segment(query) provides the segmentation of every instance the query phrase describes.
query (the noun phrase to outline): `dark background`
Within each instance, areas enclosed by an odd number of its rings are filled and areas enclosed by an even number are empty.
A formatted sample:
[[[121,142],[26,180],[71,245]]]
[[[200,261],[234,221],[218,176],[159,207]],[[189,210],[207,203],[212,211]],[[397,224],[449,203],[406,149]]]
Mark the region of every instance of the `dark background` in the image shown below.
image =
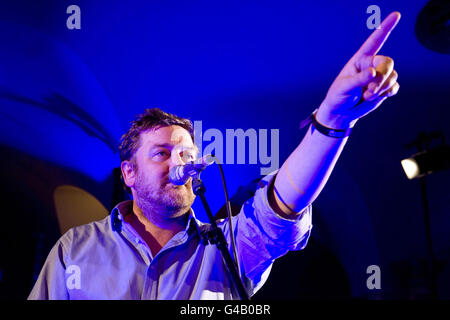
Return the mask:
[[[280,165],[301,140],[305,131],[298,130],[298,124],[320,104],[335,76],[372,31],[366,27],[367,7],[373,4],[380,6],[382,17],[395,10],[402,12],[402,18],[380,53],[394,58],[401,88],[397,96],[387,100],[380,109],[358,122],[328,184],[314,204],[313,231],[307,248],[299,252],[292,252],[275,262],[268,281],[254,298],[279,299],[332,298],[381,299],[421,299],[429,295],[423,210],[418,180],[407,180],[399,162],[417,150],[404,148],[421,132],[441,131],[448,139],[450,132],[449,87],[450,55],[429,50],[418,41],[414,31],[417,18],[426,1],[393,0],[365,1],[152,1],[2,1],[0,5],[0,158],[2,221],[0,235],[0,298],[25,300],[51,247],[60,236],[54,200],[55,189],[62,185],[76,186],[95,196],[108,211],[123,197],[112,170],[120,165],[116,148],[118,140],[135,116],[147,107],[157,107],[203,123],[203,131],[210,129],[280,129]],[[450,298],[450,251],[448,231],[450,226],[449,171],[427,177],[434,254],[438,262],[438,298]],[[260,165],[224,164],[230,195],[260,176]],[[211,168],[202,175],[213,211],[218,211],[224,201],[217,168]],[[66,9],[71,3],[81,7],[81,30],[68,30]],[[381,272],[381,290],[369,290],[366,285],[368,265],[379,265]],[[201,204],[197,201],[194,206],[197,217],[206,221]],[[234,198],[237,205],[246,196]]]

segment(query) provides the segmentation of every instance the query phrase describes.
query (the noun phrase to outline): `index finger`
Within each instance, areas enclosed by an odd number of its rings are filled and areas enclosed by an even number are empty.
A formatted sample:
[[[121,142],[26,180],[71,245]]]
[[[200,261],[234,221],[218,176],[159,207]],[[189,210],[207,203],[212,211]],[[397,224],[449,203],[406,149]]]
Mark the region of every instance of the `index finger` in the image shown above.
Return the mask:
[[[370,56],[376,55],[379,50],[380,50],[387,39],[389,37],[390,33],[395,27],[400,19],[401,15],[398,11],[393,12],[386,17],[380,25],[378,29],[373,32],[367,39],[358,51],[358,54],[363,55],[372,55]]]

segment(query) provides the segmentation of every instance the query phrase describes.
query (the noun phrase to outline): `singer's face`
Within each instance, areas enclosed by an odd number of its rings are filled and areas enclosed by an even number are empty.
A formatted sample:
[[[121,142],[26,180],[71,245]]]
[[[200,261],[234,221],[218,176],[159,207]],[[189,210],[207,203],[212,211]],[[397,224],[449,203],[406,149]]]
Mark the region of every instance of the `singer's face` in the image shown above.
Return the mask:
[[[196,158],[196,150],[193,142],[188,132],[180,126],[172,126],[162,127],[141,133],[140,138],[140,146],[135,154],[134,178],[132,187],[134,200],[144,213],[158,214],[162,218],[173,218],[178,217],[186,213],[191,206],[195,198],[193,193],[191,179],[184,186],[176,186],[170,183],[168,175],[170,170],[173,166],[181,165]]]

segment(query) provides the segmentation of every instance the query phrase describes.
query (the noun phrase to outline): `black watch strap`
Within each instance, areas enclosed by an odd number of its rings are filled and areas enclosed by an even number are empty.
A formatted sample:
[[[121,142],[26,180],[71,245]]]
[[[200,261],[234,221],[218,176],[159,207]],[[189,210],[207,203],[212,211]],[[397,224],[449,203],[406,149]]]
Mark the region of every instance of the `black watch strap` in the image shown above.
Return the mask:
[[[308,125],[312,123],[313,127],[319,131],[321,133],[327,136],[335,138],[344,138],[350,135],[352,128],[344,129],[335,129],[327,127],[323,125],[318,122],[315,116],[317,110],[315,110],[307,119],[303,120],[300,124],[300,128],[303,128]]]

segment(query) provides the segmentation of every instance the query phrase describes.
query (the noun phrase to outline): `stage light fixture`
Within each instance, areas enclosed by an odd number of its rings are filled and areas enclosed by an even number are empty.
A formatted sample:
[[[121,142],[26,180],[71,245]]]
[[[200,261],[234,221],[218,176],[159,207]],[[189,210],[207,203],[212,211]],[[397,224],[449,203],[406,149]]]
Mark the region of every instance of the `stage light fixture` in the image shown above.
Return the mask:
[[[424,213],[424,223],[426,239],[427,255],[427,260],[429,267],[429,282],[430,296],[433,300],[438,298],[438,284],[435,256],[434,258],[432,235],[431,229],[430,212],[428,202],[426,175],[439,171],[450,169],[450,148],[445,142],[445,135],[440,131],[432,132],[420,132],[415,140],[407,144],[406,148],[416,147],[420,151],[407,159],[402,160],[401,164],[405,173],[409,179],[418,178],[421,191]],[[440,143],[436,146],[432,148],[432,142],[440,139]]]
[[[410,179],[419,178],[437,171],[440,171],[450,169],[450,147],[446,145],[441,145],[433,149],[417,153],[409,158],[402,160],[401,164],[406,175]]]

